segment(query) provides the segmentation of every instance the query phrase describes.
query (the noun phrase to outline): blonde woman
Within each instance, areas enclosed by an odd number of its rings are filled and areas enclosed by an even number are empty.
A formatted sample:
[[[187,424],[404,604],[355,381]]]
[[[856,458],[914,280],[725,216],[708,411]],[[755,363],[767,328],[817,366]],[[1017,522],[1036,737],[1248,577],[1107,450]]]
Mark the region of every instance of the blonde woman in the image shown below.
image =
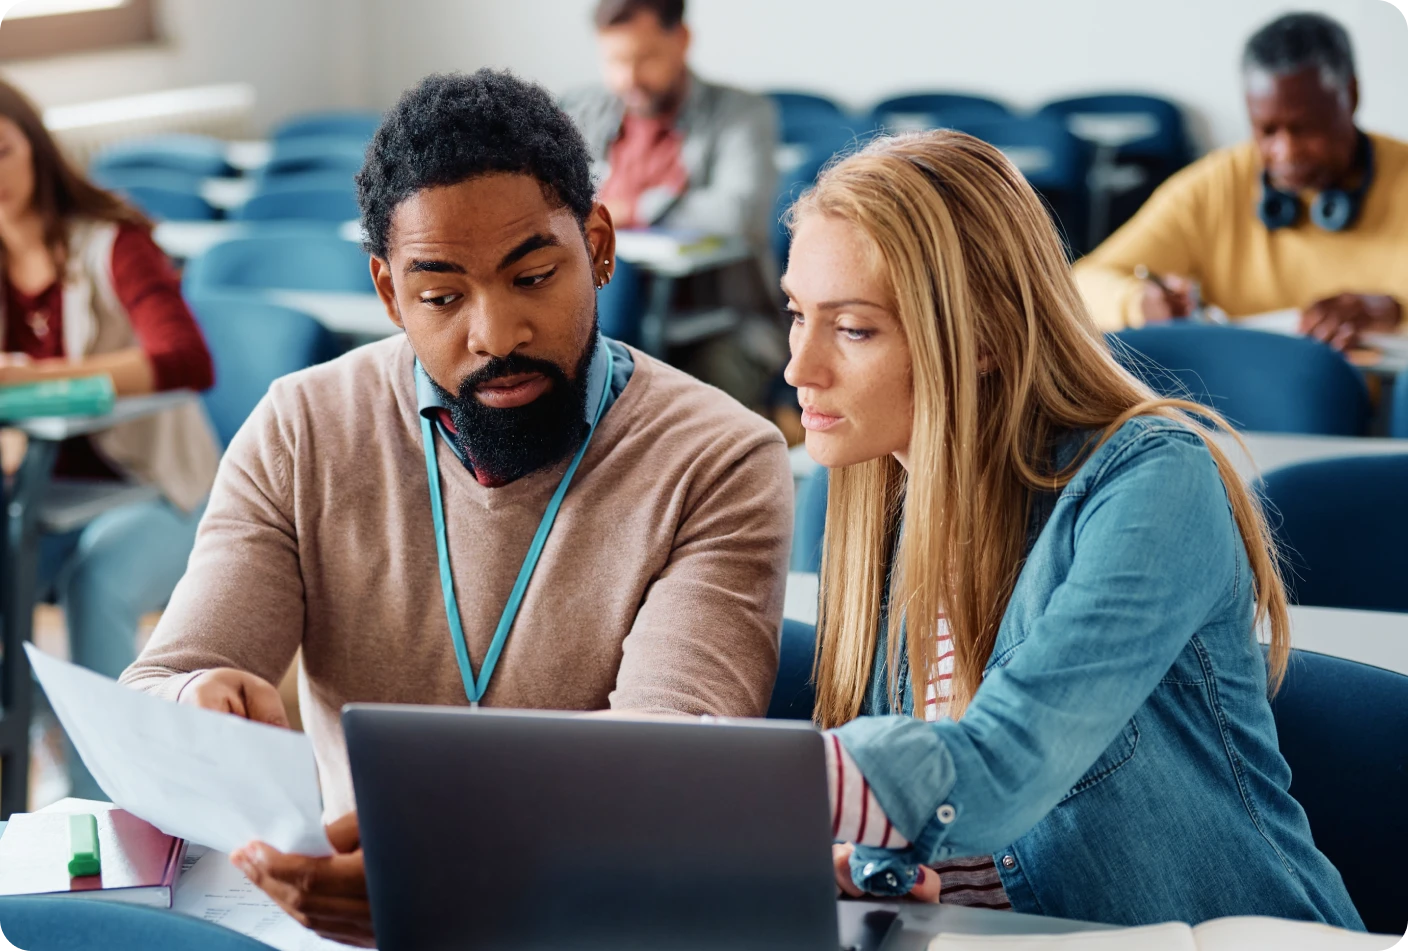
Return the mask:
[[[1278,746],[1268,698],[1285,670],[1289,648],[1285,597],[1270,536],[1257,505],[1186,404],[1160,400],[1118,365],[1081,304],[1054,229],[1036,195],[1000,152],[966,135],[939,132],[879,140],[827,171],[791,212],[794,240],[784,286],[793,320],[788,381],[799,390],[809,455],[831,470],[818,632],[816,720],[826,729],[840,887],[850,894],[901,895],[1123,924],[1260,914],[1363,928],[1337,871],[1315,847]],[[1265,661],[1253,628],[1264,621],[1272,638]]]

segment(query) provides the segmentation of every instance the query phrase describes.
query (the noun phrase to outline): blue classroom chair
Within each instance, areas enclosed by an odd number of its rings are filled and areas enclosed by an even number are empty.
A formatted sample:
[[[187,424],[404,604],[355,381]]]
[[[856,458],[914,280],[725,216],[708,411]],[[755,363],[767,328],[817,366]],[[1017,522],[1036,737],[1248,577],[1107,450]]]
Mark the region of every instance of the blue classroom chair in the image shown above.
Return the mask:
[[[260,182],[267,184],[286,176],[317,172],[343,174],[349,181],[364,165],[366,145],[364,141],[343,136],[320,136],[288,139],[274,142],[269,161],[259,172]]]
[[[269,951],[267,945],[218,925],[171,911],[112,902],[48,897],[0,897],[0,928],[8,942],[27,951],[159,951]]]
[[[1098,160],[1091,202],[1102,199],[1088,242],[1092,248],[1136,213],[1161,183],[1194,159],[1194,147],[1182,109],[1168,99],[1140,94],[1101,94],[1050,101],[1036,115],[1064,121],[1071,133],[1093,143]],[[1145,127],[1144,133],[1133,138],[1109,127],[1111,120]]]
[[[215,371],[215,385],[203,394],[204,404],[223,445],[227,446],[269,387],[278,378],[332,358],[336,353],[336,340],[332,332],[308,314],[262,300],[255,294],[196,297],[190,303],[211,352]]]
[[[617,256],[615,262],[612,280],[597,292],[597,314],[601,333],[608,337],[638,347],[641,341],[641,325],[646,306],[644,291],[644,278],[638,266]]]
[[[1389,422],[1389,435],[1393,438],[1408,439],[1408,375],[1400,374],[1394,382],[1392,387],[1390,417]]]
[[[790,570],[815,573],[819,572],[824,534],[829,483],[828,469],[818,466],[804,481],[798,496]]]
[[[160,220],[192,221],[211,220],[219,218],[219,211],[208,203],[201,194],[202,178],[184,172],[162,169],[128,167],[100,170],[92,176],[94,183],[124,197],[150,217]]]
[[[1290,793],[1306,811],[1315,844],[1340,872],[1349,893],[1369,932],[1402,935],[1408,927],[1408,910],[1402,874],[1384,865],[1385,856],[1404,854],[1408,844],[1408,702],[1408,675],[1330,656],[1293,649],[1285,681],[1272,702],[1280,749],[1292,771]]]
[[[831,98],[813,93],[783,90],[775,90],[767,93],[776,105],[781,116],[814,117],[843,117],[846,111]]]
[[[187,297],[192,298],[233,290],[240,291],[278,289],[355,293],[374,293],[367,255],[356,243],[343,239],[324,225],[281,226],[266,225],[259,232],[217,244],[186,264],[182,282]]]
[[[360,218],[360,209],[355,193],[347,188],[294,188],[279,186],[255,193],[238,211],[236,218],[247,221],[297,220],[340,223]]]
[[[1408,612],[1408,588],[1404,575],[1408,537],[1408,455],[1376,455],[1332,458],[1293,464],[1265,474],[1261,487],[1287,566],[1287,586],[1295,603],[1318,606]]]
[[[324,136],[336,136],[360,140],[364,143],[372,137],[381,122],[381,115],[375,112],[358,110],[332,110],[303,114],[289,118],[275,128],[271,136],[276,142],[297,138]]]
[[[808,720],[812,718],[815,701],[815,689],[812,679],[816,635],[814,626],[797,620],[785,619],[781,628],[779,668],[766,717],[773,719]]]
[[[990,98],[966,94],[935,92],[918,92],[891,97],[874,104],[870,114],[871,128],[884,131],[910,131],[920,128],[954,127],[948,123],[961,118],[965,121],[989,119],[996,120],[1010,118],[1014,115],[1005,104]]]
[[[1115,357],[1161,396],[1187,398],[1212,407],[1237,427],[1252,431],[1351,436],[1363,434],[1369,411],[1367,392],[1361,376],[1341,355],[1325,345],[1307,338],[1233,327],[1177,322],[1123,331],[1110,336]]]
[[[1059,120],[1039,117],[1011,117],[964,122],[958,129],[983,140],[1003,151],[1048,205],[1072,257],[1086,250],[1089,214],[1088,176],[1093,155],[1088,144],[1072,135]]]
[[[128,139],[105,147],[89,162],[89,172],[94,175],[117,169],[165,169],[203,178],[234,175],[235,171],[226,158],[227,145],[221,140],[206,136],[183,134],[171,134]]]

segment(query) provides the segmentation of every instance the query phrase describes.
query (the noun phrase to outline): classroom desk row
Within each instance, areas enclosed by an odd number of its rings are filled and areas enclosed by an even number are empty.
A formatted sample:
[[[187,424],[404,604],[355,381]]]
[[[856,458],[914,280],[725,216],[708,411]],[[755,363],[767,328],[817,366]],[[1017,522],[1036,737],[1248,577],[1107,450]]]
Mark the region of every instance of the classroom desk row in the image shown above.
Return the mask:
[[[1296,463],[1331,458],[1362,455],[1408,454],[1408,439],[1327,436],[1247,432],[1239,433],[1239,439],[1219,431],[1213,438],[1228,455],[1239,475],[1250,483],[1271,470]],[[817,465],[807,454],[803,444],[789,449],[789,459],[794,480],[798,485],[816,470]]]
[[[1408,675],[1408,614],[1400,613],[1291,605],[1289,609],[1292,648],[1339,657]],[[790,572],[787,581],[784,617],[815,625],[818,613],[819,577],[811,572]]]
[[[660,357],[671,347],[729,330],[737,321],[737,315],[726,307],[695,314],[678,314],[672,311],[678,284],[693,275],[719,270],[749,259],[752,254],[741,238],[719,238],[691,246],[661,232],[622,230],[616,236],[616,257],[635,266],[652,277],[641,320],[641,347],[647,352]],[[373,339],[398,333],[375,294],[323,292],[271,289],[263,293],[273,302],[306,312],[333,332]],[[161,222],[153,233],[158,244],[173,258],[184,261],[194,258],[221,242],[258,233],[259,227],[235,221]],[[352,220],[336,227],[336,234],[349,241],[361,241],[360,223]]]

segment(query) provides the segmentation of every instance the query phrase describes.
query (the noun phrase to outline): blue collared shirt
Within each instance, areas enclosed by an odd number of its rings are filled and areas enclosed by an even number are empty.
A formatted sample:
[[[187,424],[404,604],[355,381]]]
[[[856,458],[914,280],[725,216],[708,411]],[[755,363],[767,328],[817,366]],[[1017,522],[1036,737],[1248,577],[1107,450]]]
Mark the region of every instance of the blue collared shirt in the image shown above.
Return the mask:
[[[441,398],[429,376],[416,360],[414,367],[415,383],[419,414],[431,420],[444,443],[466,467],[473,471],[472,466],[465,459],[451,432],[445,427],[443,419],[450,409]],[[606,398],[606,410],[610,408],[624,390],[634,370],[634,361],[627,347],[619,342],[603,336],[598,341],[610,348],[612,359],[612,379]],[[584,411],[584,421],[591,423],[590,415],[595,408],[590,398]],[[595,392],[600,380],[594,380],[589,372],[587,393]]]

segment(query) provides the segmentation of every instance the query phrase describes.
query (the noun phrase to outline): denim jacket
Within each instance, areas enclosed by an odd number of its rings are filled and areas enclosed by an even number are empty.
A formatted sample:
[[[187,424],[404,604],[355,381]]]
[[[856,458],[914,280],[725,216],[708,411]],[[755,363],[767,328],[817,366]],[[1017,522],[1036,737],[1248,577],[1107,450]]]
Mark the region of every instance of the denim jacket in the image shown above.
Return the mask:
[[[1303,809],[1289,794],[1290,771],[1279,751],[1263,655],[1253,635],[1254,594],[1248,559],[1212,456],[1195,433],[1171,420],[1143,416],[1126,424],[1090,455],[1061,493],[1036,499],[1029,549],[977,693],[961,719],[927,723],[913,717],[912,686],[903,666],[900,710],[890,704],[883,631],[864,715],[836,730],[894,825],[913,843],[901,852],[859,846],[851,860],[855,883],[875,894],[907,893],[919,864],[990,852],[1015,911],[1131,925],[1180,920],[1192,923],[1227,915],[1264,915],[1364,928],[1337,871],[1315,847]],[[1076,459],[1088,435],[1064,439],[1055,456],[1061,465]]]

